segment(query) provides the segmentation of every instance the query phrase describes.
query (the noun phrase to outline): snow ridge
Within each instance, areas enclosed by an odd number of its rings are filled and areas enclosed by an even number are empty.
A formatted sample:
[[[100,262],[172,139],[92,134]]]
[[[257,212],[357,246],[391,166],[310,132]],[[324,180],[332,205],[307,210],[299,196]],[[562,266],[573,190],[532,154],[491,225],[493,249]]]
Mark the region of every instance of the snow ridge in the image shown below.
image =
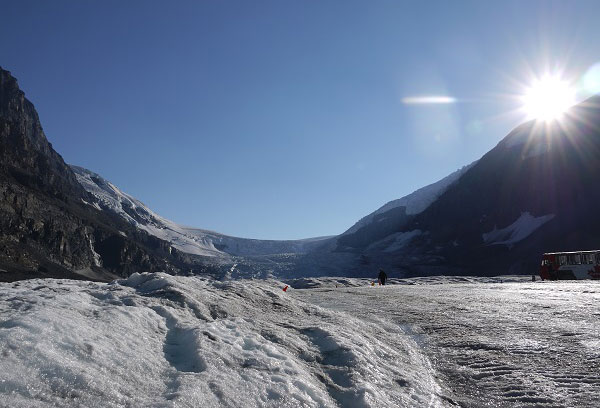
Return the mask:
[[[278,407],[285,406],[324,407],[441,406],[439,385],[429,361],[417,344],[396,325],[368,321],[312,305],[302,300],[303,294],[282,291],[283,284],[277,281],[245,280],[221,282],[198,277],[177,277],[159,273],[136,274],[109,284],[63,280],[31,280],[16,284],[0,284],[0,390],[3,402],[12,407],[51,406],[78,407],[164,406],[169,407]]]
[[[406,196],[389,202],[372,213],[362,218],[342,235],[352,234],[372,222],[375,216],[381,214],[398,207],[406,206],[406,215],[415,215],[421,213],[435,201],[468,170],[478,162],[476,161],[467,165],[436,182],[421,188]]]
[[[117,187],[97,174],[82,167],[71,165],[79,183],[90,193],[94,195],[102,208],[115,213],[123,218],[133,225],[159,238],[172,243],[173,247],[183,252],[197,255],[214,257],[243,256],[252,256],[278,254],[289,254],[306,253],[309,249],[318,245],[329,237],[321,237],[298,240],[262,240],[233,237],[211,231],[179,225],[155,213],[139,200],[122,191]],[[90,204],[98,208],[98,203]]]

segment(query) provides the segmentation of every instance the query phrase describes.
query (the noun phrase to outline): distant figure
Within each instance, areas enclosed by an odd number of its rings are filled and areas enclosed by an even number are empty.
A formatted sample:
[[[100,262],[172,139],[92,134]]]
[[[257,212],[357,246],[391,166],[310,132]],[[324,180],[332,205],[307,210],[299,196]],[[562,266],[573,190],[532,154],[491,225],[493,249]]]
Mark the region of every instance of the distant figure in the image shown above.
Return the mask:
[[[386,273],[381,269],[380,268],[378,277],[379,285],[385,285],[385,284],[387,277]]]

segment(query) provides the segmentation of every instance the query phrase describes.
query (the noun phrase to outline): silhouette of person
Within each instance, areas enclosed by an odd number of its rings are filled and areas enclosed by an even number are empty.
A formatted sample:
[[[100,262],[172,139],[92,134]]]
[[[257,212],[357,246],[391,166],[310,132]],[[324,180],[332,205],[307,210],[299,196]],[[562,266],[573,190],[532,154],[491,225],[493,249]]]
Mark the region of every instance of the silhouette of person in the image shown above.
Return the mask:
[[[385,284],[387,277],[386,273],[382,270],[384,269],[380,269],[379,271],[378,280],[380,285],[385,285]]]

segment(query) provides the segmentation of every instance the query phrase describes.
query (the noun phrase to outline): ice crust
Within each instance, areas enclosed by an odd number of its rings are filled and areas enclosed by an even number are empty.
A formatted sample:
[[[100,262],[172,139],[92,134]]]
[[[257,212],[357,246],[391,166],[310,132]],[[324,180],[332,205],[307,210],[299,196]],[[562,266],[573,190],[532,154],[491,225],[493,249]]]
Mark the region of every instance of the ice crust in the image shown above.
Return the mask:
[[[282,282],[249,280],[221,282],[197,277],[175,277],[160,273],[142,273],[108,284],[61,280],[33,280],[0,285],[0,406],[13,407],[72,406],[101,407],[141,406],[158,407],[299,407],[334,407],[443,406],[430,363],[413,339],[392,323],[360,319],[306,303],[290,289],[284,293]]]

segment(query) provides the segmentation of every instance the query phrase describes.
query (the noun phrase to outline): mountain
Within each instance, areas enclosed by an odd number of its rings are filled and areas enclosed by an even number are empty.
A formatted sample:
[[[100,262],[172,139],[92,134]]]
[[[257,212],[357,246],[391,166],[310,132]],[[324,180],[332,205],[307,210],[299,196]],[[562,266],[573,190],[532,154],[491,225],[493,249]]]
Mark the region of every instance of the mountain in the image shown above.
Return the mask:
[[[337,239],[337,245],[332,251],[360,254],[364,265],[355,265],[355,275],[371,263],[388,268],[393,275],[406,276],[441,274],[461,274],[488,275],[510,273],[537,273],[537,266],[543,252],[593,249],[600,248],[600,219],[595,208],[600,199],[597,177],[600,172],[600,97],[593,97],[571,108],[562,120],[553,122],[530,121],[516,128],[494,148],[473,164],[450,176],[450,182],[433,200],[427,200],[427,208],[411,205],[411,200],[405,199],[390,203],[361,221]]]
[[[422,212],[432,204],[470,168],[477,162],[475,162],[454,172],[440,180],[434,183],[419,189],[412,193],[399,199],[391,201],[381,207],[377,210],[361,219],[350,228],[338,237],[337,241],[340,246],[359,247],[363,244],[371,245],[379,240],[387,237],[392,233],[400,228],[411,219],[411,217]]]
[[[490,275],[513,273],[535,273],[542,252],[600,248],[600,220],[595,211],[600,198],[596,177],[600,172],[600,97],[594,97],[572,108],[562,120],[554,122],[530,121],[519,126],[479,160],[412,194],[390,202],[360,220],[339,236],[287,241],[258,240],[233,237],[210,231],[179,225],[159,215],[97,174],[80,167],[67,165],[46,139],[33,105],[27,100],[10,73],[0,68],[0,280],[50,276],[107,279],[142,271],[165,271],[172,274],[209,273],[220,278],[330,276],[372,277],[382,267],[393,277],[451,274]]]
[[[180,251],[192,254],[214,257],[240,256],[246,257],[281,254],[299,254],[306,253],[331,237],[322,237],[299,240],[260,240],[234,237],[206,230],[179,225],[155,213],[139,200],[122,191],[113,184],[92,171],[76,166],[71,166],[80,184],[91,194],[96,198],[97,208],[119,216],[133,226],[161,239],[168,241]]]
[[[78,166],[71,166],[79,182],[95,199],[97,208],[122,218],[134,227],[169,242],[179,251],[216,258],[231,266],[229,271],[222,272],[220,277],[292,277],[344,275],[351,276],[370,276],[375,268],[383,265],[387,268],[393,265],[385,264],[385,257],[415,236],[415,232],[395,234],[396,229],[403,227],[418,214],[425,210],[453,185],[476,163],[461,168],[439,181],[418,190],[404,197],[390,202],[363,218],[345,232],[338,236],[286,241],[260,240],[233,237],[206,230],[179,225],[157,214],[139,200],[124,192],[98,174]],[[377,249],[383,250],[384,256],[377,255],[377,260],[372,262],[368,259]]]
[[[7,71],[0,68],[0,281],[37,277],[57,277],[107,279],[127,275],[134,271],[147,270],[162,270],[174,273],[193,270],[204,270],[200,263],[189,255],[176,250],[169,242],[157,238],[124,222],[121,218],[99,210],[95,197],[87,192],[79,183],[75,174],[47,140],[34,107],[19,88],[16,79]]]

